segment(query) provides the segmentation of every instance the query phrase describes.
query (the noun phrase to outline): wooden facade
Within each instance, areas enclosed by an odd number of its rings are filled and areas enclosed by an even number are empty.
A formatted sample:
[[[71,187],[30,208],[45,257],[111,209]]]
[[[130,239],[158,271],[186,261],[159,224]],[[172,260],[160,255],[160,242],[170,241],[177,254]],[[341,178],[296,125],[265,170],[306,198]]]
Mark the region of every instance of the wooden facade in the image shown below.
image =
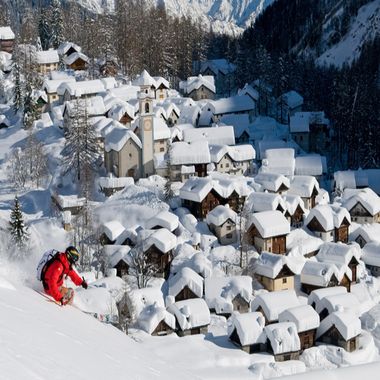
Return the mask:
[[[154,336],[163,336],[168,335],[174,332],[174,330],[169,326],[167,324],[164,320],[161,320],[151,335]]]
[[[129,273],[129,265],[123,260],[121,260],[112,268],[116,269],[117,273],[117,276],[121,278]]]
[[[241,314],[244,313],[248,313],[250,310],[250,303],[243,298],[239,293],[232,301],[233,309],[233,311],[237,311]]]
[[[348,340],[345,340],[338,330],[334,325],[322,335],[318,338],[318,341],[328,344],[330,344],[344,348],[346,351],[351,352],[355,351],[359,346],[358,336],[352,338]]]
[[[177,335],[181,337],[186,336],[202,334],[207,334],[208,330],[208,325],[204,326],[201,326],[186,330],[182,330],[178,328],[177,329]]]
[[[276,277],[272,278],[257,274],[255,276],[259,282],[263,285],[266,290],[271,291],[276,291],[294,289],[294,278],[295,274],[289,269],[287,265],[284,265],[282,269]]]
[[[265,343],[253,343],[255,344],[247,345],[243,346],[237,333],[236,328],[235,328],[229,338],[231,341],[233,343],[238,347],[245,352],[249,354],[261,352],[265,352],[267,348]]]
[[[349,227],[350,223],[345,217],[342,222],[342,223],[339,227],[334,229],[330,231],[326,231],[319,222],[314,216],[307,226],[311,231],[319,234],[321,238],[325,241],[330,241],[348,243]]]
[[[303,221],[304,211],[300,205],[298,205],[293,215],[290,215],[288,211],[285,212],[285,216],[289,221],[291,225],[291,227],[298,228],[302,227],[303,223]]]
[[[311,329],[311,330],[300,332],[298,334],[300,340],[300,344],[301,352],[306,349],[313,347],[315,344],[316,337],[316,333],[317,329]]]
[[[72,63],[66,66],[68,67],[68,68],[73,70],[76,71],[82,70],[86,70],[87,66],[87,62],[84,60],[80,58],[78,58]]]
[[[248,238],[251,244],[254,245],[258,252],[266,251],[271,253],[282,254],[286,254],[286,235],[282,235],[265,238],[261,236],[257,228],[253,224],[247,231]]]
[[[14,39],[7,39],[9,40],[2,39],[4,40],[0,40],[0,51],[2,51],[6,52],[10,54],[12,54],[14,46]]]
[[[377,213],[373,215],[363,206],[361,202],[358,201],[355,206],[352,207],[349,211],[352,221],[363,224],[366,223],[379,223],[380,221],[380,212]]]
[[[349,226],[350,224],[346,218],[345,217],[340,227],[339,228],[335,228],[335,242],[339,242],[348,243],[349,230]]]
[[[172,252],[171,250],[165,253],[163,253],[154,245],[152,245],[145,253],[146,256],[148,261],[156,266],[157,270],[156,275],[158,277],[163,277],[166,279],[168,279],[170,272],[170,264],[172,260]]]
[[[175,302],[186,300],[188,299],[199,298],[188,286],[185,286],[175,297]]]

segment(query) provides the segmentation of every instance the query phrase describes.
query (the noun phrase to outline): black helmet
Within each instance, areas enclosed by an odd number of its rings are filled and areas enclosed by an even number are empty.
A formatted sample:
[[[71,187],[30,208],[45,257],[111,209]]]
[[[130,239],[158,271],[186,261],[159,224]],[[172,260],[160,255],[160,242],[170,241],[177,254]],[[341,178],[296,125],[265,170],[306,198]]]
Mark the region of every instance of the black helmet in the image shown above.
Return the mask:
[[[68,246],[65,252],[68,259],[71,264],[75,264],[79,259],[80,255],[77,249],[73,246]]]

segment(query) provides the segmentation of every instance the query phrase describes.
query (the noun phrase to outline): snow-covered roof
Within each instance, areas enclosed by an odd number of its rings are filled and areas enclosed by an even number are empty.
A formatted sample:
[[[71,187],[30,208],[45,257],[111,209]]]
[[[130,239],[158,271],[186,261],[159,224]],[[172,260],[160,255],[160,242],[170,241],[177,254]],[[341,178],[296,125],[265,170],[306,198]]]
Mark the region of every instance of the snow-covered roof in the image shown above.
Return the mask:
[[[42,87],[48,94],[51,93],[56,93],[57,91],[57,89],[62,83],[67,82],[74,82],[77,80],[73,77],[71,77],[69,78],[58,79],[52,80],[45,80]]]
[[[286,353],[300,351],[300,340],[297,331],[296,325],[292,322],[281,322],[268,325],[264,329],[273,351],[275,355]]]
[[[284,235],[288,234],[290,231],[290,226],[289,222],[281,212],[276,210],[272,210],[268,211],[264,211],[252,214],[251,216],[250,223],[251,226],[253,224],[257,229],[262,238],[267,238],[275,236]]]
[[[314,155],[298,156],[295,159],[295,175],[316,176],[321,176],[325,172],[324,163],[324,157],[318,155]]]
[[[124,232],[125,228],[120,222],[116,220],[111,221],[103,224],[102,227],[103,232],[104,232],[109,239],[110,240],[115,242],[118,237],[118,236]]]
[[[201,298],[203,295],[203,279],[200,275],[190,268],[184,267],[174,275],[169,281],[169,290],[168,294],[175,297],[187,286],[197,297]]]
[[[239,314],[237,313],[232,315],[228,322],[228,333],[231,337],[231,335],[235,330],[239,338],[241,345],[243,346],[266,342],[266,335],[264,331],[265,323],[265,319],[261,312],[250,312],[248,313]]]
[[[203,76],[200,74],[201,75],[188,77],[186,81],[182,81],[179,83],[179,87],[183,90],[185,94],[189,94],[193,91],[198,89],[203,86],[209,90],[214,93],[216,93],[215,82],[214,77],[212,76]]]
[[[380,224],[378,223],[370,223],[372,224],[367,224],[361,225],[352,232],[350,234],[350,240],[352,241],[356,241],[356,239],[360,236],[364,239],[366,243],[375,242],[380,242]]]
[[[165,307],[165,305],[162,291],[156,287],[148,287],[150,288],[133,289],[128,292],[128,296],[132,307],[130,309],[132,313],[131,317],[134,319],[137,318],[144,309],[149,306],[155,304],[160,307]]]
[[[274,193],[262,192],[252,192],[249,196],[246,202],[247,208],[252,212],[257,212],[275,210],[280,206],[286,211],[286,205],[283,199],[280,195]]]
[[[249,303],[252,298],[252,278],[249,276],[232,276],[230,277],[209,277],[205,279],[204,288],[205,286],[205,299],[209,308],[214,309],[218,313],[232,313],[233,307],[232,301],[239,295]]]
[[[45,51],[37,51],[36,54],[36,60],[38,64],[43,64],[58,63],[59,61],[58,51],[56,50],[49,50]]]
[[[5,27],[0,27],[0,40],[11,40],[15,39],[15,35],[11,28],[8,26],[3,26]]]
[[[86,112],[87,117],[102,115],[106,114],[106,111],[103,99],[101,96],[92,96],[85,98],[77,99],[65,102],[65,113],[67,110],[69,117],[78,117],[78,114]]]
[[[198,128],[191,128],[183,130],[183,140],[186,142],[192,142],[196,141],[203,140],[207,141],[210,145],[234,145],[235,141],[234,130],[232,126],[222,126],[220,127]]]
[[[57,88],[57,92],[60,96],[64,95],[65,91],[69,92],[70,96],[80,97],[84,95],[96,94],[104,91],[105,89],[104,83],[99,79],[89,80],[77,82],[69,82],[65,81]]]
[[[327,296],[322,299],[316,306],[316,310],[319,314],[326,308],[329,314],[330,314],[336,311],[341,311],[354,313],[355,315],[360,316],[361,313],[360,308],[360,302],[356,296],[352,293],[343,293],[337,294]]]
[[[289,308],[299,306],[300,303],[294,290],[284,290],[282,291],[266,292],[258,295],[251,303],[251,310],[255,311],[261,308],[266,318],[270,322],[277,321],[280,313]]]
[[[318,328],[320,323],[319,314],[315,311],[313,307],[309,305],[302,305],[290,308],[282,312],[279,316],[279,322],[292,322],[296,325],[298,333]]]
[[[313,235],[309,234],[303,229],[293,229],[287,236],[287,243],[286,241],[287,250],[289,251],[288,256],[304,256],[313,252],[318,251],[320,246],[323,244],[323,240]]]
[[[126,114],[132,119],[134,119],[135,114],[133,106],[126,102],[121,102],[117,104],[115,104],[110,108],[109,113],[109,117],[115,120],[120,121],[122,117]]]
[[[349,245],[340,242],[336,243],[332,242],[326,242],[321,246],[319,251],[316,257],[318,261],[325,262],[330,262],[338,264],[343,264],[348,265],[354,257],[359,263],[361,256],[361,251],[360,246],[356,243],[352,243]]]
[[[293,148],[280,148],[276,149],[265,149],[265,156],[262,160],[262,164],[261,171],[267,173],[273,173],[286,175],[290,176],[294,174],[295,168],[295,157],[294,159],[295,152]]]
[[[209,325],[211,320],[209,308],[204,300],[200,298],[190,299],[181,301],[171,304],[166,309],[175,316],[179,325],[179,326],[182,331],[190,329]]]
[[[84,54],[79,52],[74,52],[68,56],[64,57],[63,60],[66,65],[71,65],[75,62],[80,59],[87,63],[89,62],[89,58]]]
[[[292,216],[296,211],[299,206],[305,212],[304,203],[300,196],[291,194],[287,194],[282,196],[282,198],[285,204],[285,208],[288,213]]]
[[[259,98],[259,94],[257,90],[247,83],[246,83],[243,88],[238,90],[238,95],[248,95],[253,99],[257,102]]]
[[[169,81],[164,78],[160,76],[156,76],[152,78],[155,80],[156,84],[156,89],[162,86],[167,89],[171,88],[170,87]]]
[[[140,139],[132,131],[125,128],[120,128],[116,127],[111,130],[105,137],[105,152],[109,152],[112,150],[117,151],[117,152],[121,150],[130,138],[141,150],[142,146]]]
[[[293,109],[303,105],[304,100],[303,97],[297,92],[293,90],[290,91],[282,95],[282,98],[283,100],[289,108]]]
[[[248,144],[243,145],[230,146],[226,145],[210,145],[210,153],[212,162],[217,163],[226,155],[230,156],[233,161],[238,162],[251,160],[255,159],[255,151],[252,145]]]
[[[299,196],[303,198],[308,198],[312,197],[313,191],[319,192],[319,186],[318,182],[315,177],[311,176],[303,175],[297,175],[292,177],[290,181],[290,186],[288,191],[290,194],[294,194]]]
[[[122,259],[125,263],[129,263],[127,258],[131,248],[129,246],[123,245],[106,245],[104,247],[106,254],[108,254],[108,264],[110,268],[114,268]]]
[[[233,113],[254,111],[255,107],[255,103],[250,96],[246,95],[237,95],[227,98],[223,98],[209,102],[205,107],[209,110],[215,115],[220,115]]]
[[[153,245],[163,253],[166,253],[171,250],[175,248],[177,244],[177,237],[171,232],[165,228],[161,228],[154,231],[143,243],[144,250],[148,249]]]
[[[345,189],[343,195],[343,205],[349,212],[355,206],[359,203],[373,216],[380,213],[380,198],[373,190],[369,188],[362,189],[351,192],[347,189]]]
[[[170,130],[165,122],[162,118],[158,117],[153,117],[153,126],[154,140],[170,139],[171,135]]]
[[[214,74],[218,74],[219,71],[225,75],[234,72],[237,66],[225,59],[210,59],[212,60],[208,60],[201,62],[200,71],[200,72],[204,72],[208,69],[210,69]]]
[[[172,143],[170,150],[170,161],[172,165],[186,165],[203,164],[207,164],[211,162],[210,155],[209,145],[207,141],[199,141],[187,142],[181,141]]]
[[[337,265],[331,262],[320,262],[312,260],[307,260],[301,272],[301,283],[317,286],[323,287],[327,287],[333,275],[335,275],[336,279],[340,281],[346,272],[338,269]],[[346,269],[349,271],[349,268]]]
[[[340,227],[345,218],[350,225],[351,219],[349,212],[345,208],[334,205],[326,205],[318,205],[311,209],[305,221],[306,227],[311,222],[313,218],[317,219],[323,229],[327,232]]]
[[[322,321],[317,331],[316,337],[319,338],[328,331],[331,327],[335,326],[339,332],[346,341],[357,336],[361,333],[361,323],[359,318],[354,314],[347,312],[343,312],[339,311],[331,314]]]
[[[257,175],[254,178],[255,181],[263,186],[264,190],[272,191],[273,192],[277,192],[282,185],[283,185],[287,188],[291,187],[290,186],[290,182],[288,178],[281,174],[269,173],[264,173],[262,172]]]
[[[288,265],[291,261],[285,256],[266,252],[262,252],[259,257],[256,261],[254,265],[254,272],[259,275],[267,277],[273,279],[275,279],[281,271],[285,265]]]
[[[346,188],[354,189],[358,187],[358,188],[369,187],[373,190],[380,196],[380,169],[360,169],[355,171],[339,171],[334,173],[334,177],[336,188],[342,191]]]
[[[347,288],[343,286],[336,286],[334,287],[330,287],[313,290],[308,297],[308,304],[310,305],[314,304],[317,308],[317,306],[323,298],[334,295],[347,293]]]
[[[147,333],[152,334],[157,327],[161,321],[164,321],[168,326],[174,330],[176,325],[174,315],[168,312],[165,307],[160,306],[156,303],[148,306],[143,309],[139,315],[137,321],[137,326]]]
[[[227,220],[231,220],[234,223],[236,223],[236,219],[237,215],[229,206],[228,204],[226,205],[219,205],[212,210],[207,214],[206,220],[208,224],[212,224],[216,226],[220,226],[226,222]]]
[[[200,107],[196,105],[194,106],[182,106],[180,109],[180,114],[177,125],[180,124],[190,124],[193,126],[195,126],[201,111]]]
[[[191,200],[197,202],[201,202],[213,188],[221,197],[227,199],[234,191],[240,196],[247,196],[253,190],[248,185],[246,181],[242,181],[238,178],[234,178],[234,176],[221,176],[199,177],[193,177],[188,179],[184,184],[180,190],[180,198]]]
[[[81,47],[76,44],[72,42],[66,42],[68,41],[61,43],[58,48],[58,53],[61,55],[66,54],[69,49],[72,48],[76,51],[79,52],[81,52]]]
[[[157,226],[165,228],[172,232],[173,231],[178,227],[179,223],[179,221],[178,216],[168,211],[162,211],[150,218],[146,221],[145,226],[148,229],[152,229],[152,228]]]
[[[157,84],[153,77],[144,69],[143,72],[131,83],[135,86],[146,87],[148,86],[156,88]]]
[[[362,252],[363,252],[362,260],[368,265],[379,266],[380,268],[380,242],[372,242],[365,245]]]
[[[289,125],[291,133],[295,133],[310,132],[310,124],[318,124],[329,125],[329,120],[325,116],[324,111],[318,112],[297,112],[292,116],[290,118],[290,123]]]

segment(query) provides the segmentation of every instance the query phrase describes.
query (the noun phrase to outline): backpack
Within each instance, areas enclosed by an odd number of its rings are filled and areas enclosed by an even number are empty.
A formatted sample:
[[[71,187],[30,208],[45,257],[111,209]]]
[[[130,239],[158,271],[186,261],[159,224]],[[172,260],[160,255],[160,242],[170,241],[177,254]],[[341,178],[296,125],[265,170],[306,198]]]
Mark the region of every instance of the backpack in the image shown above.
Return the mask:
[[[50,265],[58,256],[60,252],[54,249],[51,250],[47,251],[46,251],[41,258],[37,266],[37,279],[40,281],[44,281],[44,276],[46,271]]]

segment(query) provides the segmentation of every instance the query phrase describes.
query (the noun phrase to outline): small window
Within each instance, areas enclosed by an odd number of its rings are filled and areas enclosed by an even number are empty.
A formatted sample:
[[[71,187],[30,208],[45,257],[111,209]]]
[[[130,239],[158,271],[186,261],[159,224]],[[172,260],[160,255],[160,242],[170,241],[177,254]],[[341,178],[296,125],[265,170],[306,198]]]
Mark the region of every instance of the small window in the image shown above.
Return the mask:
[[[282,279],[282,283],[285,284],[287,283],[287,278],[285,277],[283,278]]]
[[[230,166],[230,164],[228,162],[226,165],[226,168],[229,168]]]
[[[226,226],[227,231],[231,231],[232,227],[229,225]]]
[[[145,104],[145,113],[149,113],[150,112],[149,109],[149,104],[147,101]]]
[[[129,158],[132,158],[132,153],[129,153]]]
[[[232,233],[228,233],[230,234],[226,234],[226,238],[231,239],[232,237]]]
[[[160,149],[160,152],[164,152],[165,150],[162,146]]]

